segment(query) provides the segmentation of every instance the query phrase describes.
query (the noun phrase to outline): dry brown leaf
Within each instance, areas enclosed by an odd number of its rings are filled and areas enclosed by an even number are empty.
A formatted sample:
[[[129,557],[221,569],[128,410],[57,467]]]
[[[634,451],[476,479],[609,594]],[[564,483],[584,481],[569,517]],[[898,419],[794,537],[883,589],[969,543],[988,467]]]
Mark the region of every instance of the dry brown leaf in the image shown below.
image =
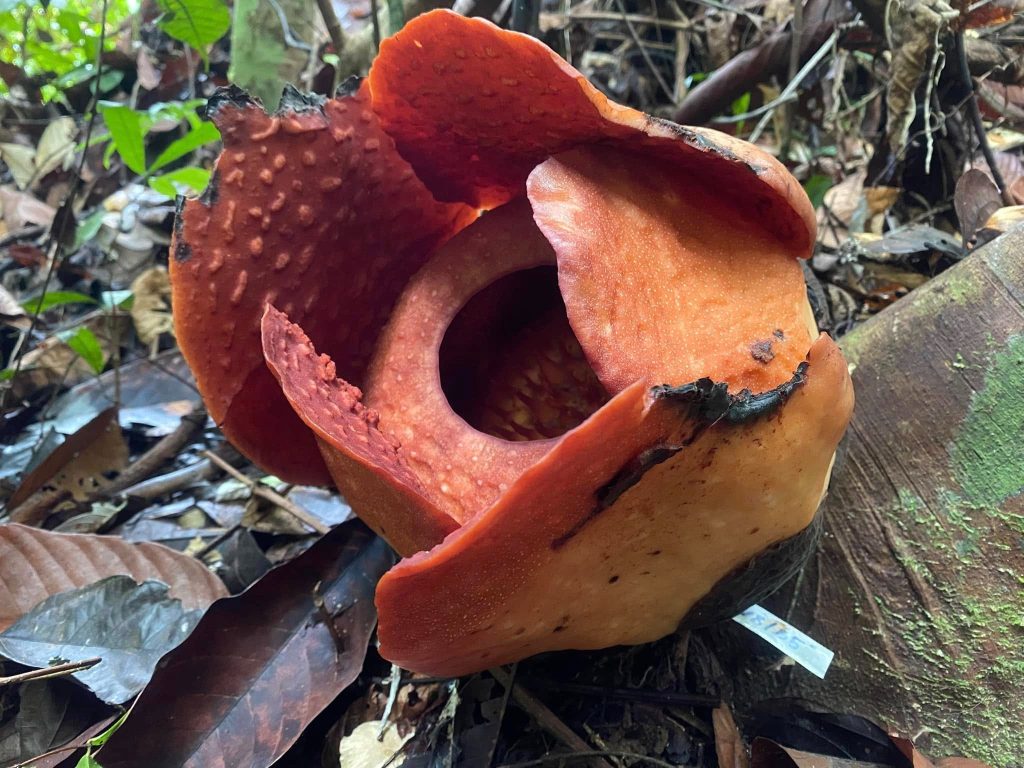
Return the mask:
[[[975,81],[978,90],[979,104],[984,116],[994,120],[1004,118],[1016,123],[1024,122],[1024,86],[1000,83],[984,78]]]
[[[150,543],[133,544],[112,536],[54,533],[16,524],[0,525],[0,631],[13,624],[20,616],[51,595],[79,588],[109,576],[127,575],[140,582],[151,578],[169,584],[171,597],[180,599],[185,610],[204,609],[217,599],[228,595],[222,582],[200,562],[161,545]]]
[[[994,26],[1005,23],[1011,20],[1024,9],[1024,0],[987,0],[986,2],[972,3],[962,23],[965,29],[975,29]]]
[[[341,739],[339,747],[339,768],[380,768],[401,766],[405,761],[404,755],[394,756],[413,734],[411,733],[404,737],[400,736],[397,728],[392,724],[387,725],[382,739],[378,739],[382,722],[378,721],[368,721],[357,726],[351,734]]]
[[[121,471],[128,465],[129,451],[115,413],[111,421],[92,443],[82,450],[49,481],[43,486],[58,491],[65,491],[78,501],[83,501],[110,484],[108,476]]]
[[[19,189],[23,190],[27,188],[34,179],[36,169],[35,162],[36,148],[8,142],[0,143],[0,157],[7,165]]]
[[[912,739],[897,733],[890,733],[889,737],[900,752],[910,763],[912,768],[991,768],[987,764],[972,759],[960,757],[950,757],[942,758],[934,762],[925,757],[915,746]]]
[[[954,197],[955,208],[960,224],[961,234],[965,244],[970,242],[978,230],[991,215],[1002,207],[1001,195],[990,177],[980,169],[968,169],[957,182]]]
[[[1024,146],[1024,133],[1005,126],[996,126],[986,132],[987,139],[993,150],[1001,152],[1006,152]]]
[[[21,305],[13,295],[7,289],[0,285],[0,322],[15,327],[25,331],[31,324]]]
[[[938,78],[938,53],[939,42],[950,21],[958,15],[945,0],[906,0],[906,2],[893,3],[886,5],[886,28],[890,50],[894,53],[886,85],[886,102],[888,110],[888,139],[890,150],[897,155],[903,150],[910,125],[916,113],[916,91],[924,79]]]
[[[825,193],[822,207],[817,211],[818,226],[821,243],[826,247],[836,249],[854,233],[866,232],[881,234],[884,224],[884,215],[899,197],[900,190],[892,186],[865,187],[867,171],[863,169],[848,176]]]
[[[705,15],[705,26],[708,50],[711,61],[712,68],[716,69],[722,66],[731,59],[734,54],[732,39],[732,34],[737,18],[737,13],[711,8],[707,8]]]
[[[153,267],[140,274],[132,283],[131,288],[134,298],[131,315],[137,333],[141,341],[154,350],[161,334],[173,332],[173,324],[169,301],[171,292],[170,283],[167,270],[163,267]]]
[[[77,130],[73,118],[63,116],[49,122],[36,148],[14,143],[0,143],[0,156],[8,166],[19,189],[23,190],[33,186],[49,173],[62,165],[73,155]]]
[[[21,482],[8,501],[12,520],[19,522],[36,522],[22,519],[19,515],[18,506],[39,490],[65,491],[81,501],[108,482],[103,473],[119,471],[127,464],[128,450],[122,435],[115,408],[108,408],[70,436],[48,456],[23,477]]]
[[[62,385],[70,387],[94,377],[95,373],[88,363],[55,334],[45,339],[23,356],[20,372],[12,382],[12,392],[19,397],[24,397],[46,386]],[[108,360],[115,344],[127,337],[130,318],[127,314],[114,315],[97,312],[80,324],[92,331],[104,353],[104,361]]]
[[[886,212],[897,200],[901,190],[897,187],[880,186],[876,187],[868,187],[864,189],[864,194],[869,217],[875,217]]]
[[[64,165],[73,157],[77,132],[77,127],[73,118],[66,116],[62,116],[50,122],[44,131],[37,146],[34,160],[35,164],[35,182],[39,181],[51,172]]]
[[[731,710],[726,704],[712,710],[712,720],[714,731],[716,752],[719,768],[748,768],[749,764],[745,742],[737,726]]]
[[[1016,225],[1024,221],[1024,205],[1011,206],[1003,207],[994,212],[985,222],[981,231],[990,230],[999,234],[1007,231]]]
[[[37,199],[29,193],[17,191],[8,187],[0,188],[0,207],[2,211],[4,223],[9,230],[17,230],[29,223],[42,226],[49,226],[55,216],[56,210],[51,206]]]
[[[785,747],[765,738],[756,738],[752,744],[751,761],[751,768],[883,768],[876,763],[871,763],[810,753]]]
[[[146,90],[153,90],[160,84],[161,78],[161,73],[154,65],[151,60],[145,47],[140,47],[136,59],[136,70],[138,74],[138,81],[141,87]]]

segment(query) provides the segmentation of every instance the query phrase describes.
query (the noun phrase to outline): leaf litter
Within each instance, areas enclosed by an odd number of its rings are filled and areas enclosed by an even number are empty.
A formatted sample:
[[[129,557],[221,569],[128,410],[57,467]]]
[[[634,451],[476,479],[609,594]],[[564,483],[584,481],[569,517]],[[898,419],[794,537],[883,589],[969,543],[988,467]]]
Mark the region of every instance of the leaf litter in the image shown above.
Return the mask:
[[[242,593],[206,614],[191,637],[165,658],[107,756],[131,766],[134,733],[171,750],[183,748],[158,726],[182,683],[166,670],[199,669],[208,688],[237,681],[233,714],[219,727],[237,743],[261,733],[259,765],[283,754],[304,728],[317,735],[318,706],[339,726],[348,707],[333,695],[356,680],[362,697],[383,685],[373,677],[386,669],[372,649],[372,572],[387,565],[384,549],[350,523],[347,503],[325,490],[268,486],[334,531],[322,539],[247,484],[235,481],[236,500],[217,500],[217,481],[225,476],[201,451],[212,449],[256,483],[263,478],[228,449],[210,423],[125,490],[103,490],[176,430],[199,398],[174,346],[162,277],[177,191],[200,191],[217,147],[190,96],[206,97],[224,80],[229,60],[223,2],[188,0],[142,16],[138,39],[109,22],[102,69],[80,54],[69,36],[46,62],[57,77],[41,77],[39,40],[29,39],[35,58],[0,53],[4,66],[4,175],[0,176],[0,336],[4,381],[0,494],[12,514],[25,500],[53,491],[63,501],[38,505],[31,520],[43,553],[50,549],[48,529],[79,526],[102,534],[91,538],[141,551],[156,539],[176,548],[173,573],[117,565],[95,550],[88,566],[65,554],[53,558],[60,580],[30,586],[25,576],[42,565],[20,568],[5,554],[0,566],[13,589],[0,600],[1,615],[40,622],[35,660],[47,667],[41,648],[61,637],[52,617],[90,614],[98,627],[104,610],[184,617],[202,610],[214,594]],[[943,128],[926,137],[914,114],[897,156],[887,146],[896,133],[879,118],[887,86],[874,54],[886,48],[885,34],[875,36],[863,56],[864,26],[810,70],[792,102],[772,105],[790,77],[788,48],[781,65],[771,65],[795,8],[784,1],[718,8],[704,3],[576,2],[541,4],[537,27],[601,89],[620,100],[668,117],[685,108],[682,96],[718,88],[723,76],[736,78],[716,113],[713,125],[748,136],[765,114],[772,120],[760,143],[781,155],[819,204],[820,244],[813,264],[838,332],[871,316],[1022,219],[1024,214],[993,194],[992,171],[974,149],[955,87],[936,78],[931,97],[945,108]],[[486,674],[466,682],[400,680],[397,698],[419,702],[408,708],[367,707],[339,743],[388,721],[386,739],[399,732],[412,765],[513,764],[583,748],[558,739],[556,719],[595,752],[645,754],[679,764],[712,765],[714,752],[738,754],[759,730],[738,713],[736,730],[705,704],[653,704],[640,692],[678,695],[727,687],[695,640],[633,652],[564,655],[556,668],[543,659],[527,663],[515,686],[532,693],[534,705],[516,703]],[[243,669],[234,674],[200,658],[201,637],[226,664],[236,648],[276,632],[262,599],[289,619],[295,645],[278,646],[267,670],[294,670],[311,642],[325,661],[325,687],[292,707],[303,716],[266,733],[240,716],[241,703],[271,698]],[[0,745],[13,744],[11,759],[52,748],[110,710],[64,679],[0,688]],[[332,56],[354,61],[373,46],[369,4],[339,7],[350,50],[333,52],[323,29],[311,34],[314,51],[289,77],[307,89],[333,81]],[[1012,122],[1023,107],[1019,84],[977,80],[986,117]],[[1012,193],[1020,194],[1020,144],[997,126],[990,131],[997,169]],[[737,77],[732,67],[748,51],[756,51],[780,87]],[[354,632],[340,651],[317,606],[347,605],[344,594],[360,597],[334,621]],[[73,232],[56,251],[49,230],[69,190]],[[142,664],[121,682],[93,680],[121,693],[149,678]],[[94,127],[88,148],[83,144],[94,97],[113,105]],[[801,22],[806,30],[843,19],[841,11],[824,20],[809,2]],[[511,4],[469,3],[508,26]],[[848,753],[859,737],[842,730],[824,740]],[[985,30],[990,45],[1008,50],[1003,29]],[[24,738],[35,712],[43,725],[34,741]],[[937,173],[919,173],[930,145]],[[260,31],[263,39],[297,30],[278,26]],[[68,34],[61,16],[45,34]],[[900,23],[931,55],[937,48]],[[98,28],[93,8],[77,22]],[[35,38],[35,17],[25,16],[25,32]],[[614,764],[642,763],[630,757],[606,757]],[[157,755],[151,765],[185,765]],[[1006,24],[1014,11],[1003,9],[996,16]]]

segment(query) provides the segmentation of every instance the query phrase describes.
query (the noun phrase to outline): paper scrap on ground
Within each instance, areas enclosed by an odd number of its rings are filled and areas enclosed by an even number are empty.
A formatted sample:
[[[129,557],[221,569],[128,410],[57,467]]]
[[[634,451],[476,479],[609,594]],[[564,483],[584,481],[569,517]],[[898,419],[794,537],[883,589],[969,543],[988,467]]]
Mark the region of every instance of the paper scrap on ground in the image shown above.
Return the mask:
[[[732,619],[769,643],[790,657],[796,662],[823,680],[835,653],[760,606],[755,604]]]

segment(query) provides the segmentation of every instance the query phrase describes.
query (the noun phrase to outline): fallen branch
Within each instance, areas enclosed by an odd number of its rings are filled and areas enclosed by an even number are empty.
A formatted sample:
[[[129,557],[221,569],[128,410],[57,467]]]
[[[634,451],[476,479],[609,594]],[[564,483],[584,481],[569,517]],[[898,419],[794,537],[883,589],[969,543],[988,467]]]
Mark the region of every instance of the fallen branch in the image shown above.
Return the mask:
[[[98,657],[83,660],[63,663],[40,669],[31,670],[15,675],[0,677],[0,688],[11,685],[32,681],[44,680],[67,676],[76,672],[91,668],[103,660]]]
[[[597,768],[611,768],[610,764],[604,759],[605,753],[598,752],[560,719],[540,700],[520,684],[513,681],[512,677],[501,668],[490,669],[490,674],[507,690],[511,689],[511,697],[518,707],[531,716],[540,728],[574,751],[568,755],[560,755],[559,757],[582,759],[587,758],[589,763]]]
[[[293,502],[270,488],[248,477],[211,451],[204,451],[203,455],[221,469],[237,480],[247,485],[253,494],[262,498],[280,507],[304,524],[322,535],[330,531],[329,527]]]

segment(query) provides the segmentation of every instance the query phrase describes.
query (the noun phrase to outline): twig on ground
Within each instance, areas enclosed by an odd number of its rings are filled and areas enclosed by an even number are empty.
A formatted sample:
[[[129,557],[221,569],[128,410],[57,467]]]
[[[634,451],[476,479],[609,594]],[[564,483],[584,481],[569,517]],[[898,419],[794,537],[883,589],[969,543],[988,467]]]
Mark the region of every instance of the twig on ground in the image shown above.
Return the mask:
[[[560,23],[575,23],[589,21],[625,21],[640,24],[655,24],[665,28],[682,31],[688,31],[694,29],[694,22],[687,20],[661,19],[640,14],[626,14],[603,11],[596,11],[575,9],[564,13],[551,13],[545,14],[545,18],[551,19]]]
[[[574,751],[571,755],[590,758],[591,765],[603,768],[612,768],[607,760],[603,759],[608,753],[593,751],[592,747],[534,695],[520,684],[515,683],[511,676],[502,669],[496,667],[489,672],[506,690],[511,689],[511,697],[518,707],[531,716],[540,728]],[[520,765],[540,765],[544,762],[531,762]]]
[[[293,502],[270,488],[248,477],[220,457],[210,451],[204,451],[203,455],[221,469],[237,480],[247,485],[253,494],[262,498],[280,507],[304,524],[322,535],[330,531],[329,527]]]
[[[955,32],[955,44],[962,81],[969,94],[967,105],[969,116],[979,143],[979,147],[989,167],[990,172],[1005,206],[1012,206],[1016,204],[1008,188],[996,163],[995,158],[987,137],[982,120],[973,78],[970,73],[967,57],[965,40],[963,30]]]
[[[340,58],[345,47],[346,41],[345,35],[340,22],[333,8],[332,0],[317,0],[318,7],[332,42],[336,55]],[[331,94],[335,93],[340,81],[340,64],[334,67],[334,78]]]
[[[620,17],[625,23],[634,43],[638,48],[647,66],[670,102],[675,104],[673,91],[665,81],[660,71],[657,67],[639,36],[622,0],[615,0],[616,6],[620,13]]]
[[[381,722],[377,737],[378,741],[381,741],[389,724],[389,719],[397,700],[402,681],[402,669],[393,663],[388,681],[389,685],[389,692],[385,707],[381,717]]]
[[[123,489],[122,494],[143,500],[153,500],[198,482],[211,478],[217,471],[216,467],[207,458],[196,463],[171,472],[148,479]]]
[[[789,82],[775,101],[779,103],[792,97],[804,79],[831,50],[839,35],[838,29],[833,32],[800,70],[794,79]],[[748,139],[752,143],[757,141],[771,117],[772,111],[767,111],[758,123]]]
[[[496,768],[532,768],[553,763],[568,762],[586,759],[613,757],[637,761],[662,768],[679,768],[673,764],[660,759],[637,753],[617,751],[605,751],[589,750],[569,753],[552,754],[533,760],[522,762],[502,764]]]
[[[624,688],[608,688],[600,686],[529,679],[528,684],[539,688],[586,696],[633,701],[657,705],[683,707],[696,707],[713,708],[721,705],[720,697],[704,694],[694,694]]]
[[[508,676],[509,682],[506,686],[503,682],[504,692],[497,727],[491,742],[484,768],[490,768],[493,764],[496,750],[501,730],[507,710],[509,700],[515,685],[518,666],[518,662],[512,664]]]
[[[112,498],[149,477],[162,465],[176,456],[193,438],[196,432],[201,430],[207,419],[206,408],[199,404],[190,413],[183,417],[178,427],[155,445],[127,468],[111,482],[87,497],[83,503],[88,504]],[[38,525],[56,505],[70,496],[66,490],[45,488],[36,492],[17,507],[9,511],[11,521],[31,525]]]
[[[196,405],[189,414],[183,416],[178,427],[163,438],[134,462],[114,480],[101,491],[100,495],[107,497],[118,494],[152,476],[161,466],[175,457],[193,440],[196,434],[201,432],[207,420],[207,411],[203,405]]]
[[[91,668],[103,660],[98,657],[84,660],[64,663],[40,669],[36,669],[10,676],[0,677],[0,687],[17,684],[30,681],[51,679],[66,676],[75,672]]]

